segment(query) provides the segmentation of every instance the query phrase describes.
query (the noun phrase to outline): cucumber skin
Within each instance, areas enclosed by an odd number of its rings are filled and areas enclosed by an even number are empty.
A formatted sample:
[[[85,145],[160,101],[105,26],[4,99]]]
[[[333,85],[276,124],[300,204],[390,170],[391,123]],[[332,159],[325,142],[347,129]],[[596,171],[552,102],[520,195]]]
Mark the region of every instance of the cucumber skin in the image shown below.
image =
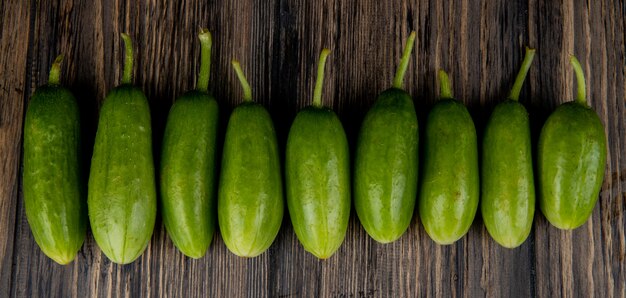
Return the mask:
[[[196,91],[186,93],[173,104],[168,117],[163,140],[160,174],[161,198],[161,212],[163,221],[170,237],[177,248],[186,255],[192,258],[201,258],[206,252],[212,240],[217,219],[216,206],[215,159],[218,122],[218,104],[210,94]]]
[[[305,249],[320,259],[325,259],[331,256],[343,243],[347,229],[350,212],[350,180],[349,149],[346,135],[339,119],[332,110],[325,108],[307,107],[298,113],[290,129],[287,142],[286,153],[286,177],[287,203],[295,233]]]
[[[506,100],[496,106],[486,125],[483,141],[481,192],[481,212],[485,226],[494,240],[501,245],[508,248],[513,248],[522,244],[531,232],[535,208],[535,194],[530,127],[528,113],[522,104],[513,100]]]
[[[154,228],[156,213],[156,193],[152,147],[151,117],[147,99],[140,89],[126,85],[112,89],[101,108],[98,129],[96,135],[88,187],[88,205],[91,228],[97,244],[111,261],[120,264],[130,263],[141,255],[149,243]]]
[[[419,211],[421,220],[428,235],[438,244],[451,244],[465,235],[471,226],[477,210],[479,201],[479,180],[477,142],[476,132],[472,118],[463,104],[453,99],[440,99],[428,115],[425,133],[424,156],[424,162],[419,202]]]
[[[396,240],[402,236],[409,226],[414,212],[417,193],[418,165],[418,122],[413,102],[411,96],[402,89],[392,88],[381,93],[373,106],[367,113],[363,122],[358,140],[355,160],[354,183],[354,203],[357,214],[364,228],[372,238],[381,243],[388,243]]]
[[[538,145],[539,193],[540,208],[551,224],[561,229],[574,229],[584,224],[590,216],[597,201],[604,176],[606,164],[606,138],[603,126],[597,114],[591,109],[574,102],[570,102],[561,105],[550,115],[541,131]]]
[[[284,209],[281,170],[277,141],[273,123],[269,114],[263,106],[250,102],[245,102],[236,107],[230,117],[225,137],[218,194],[218,216],[220,231],[226,245],[230,251],[239,256],[252,257],[259,255],[269,248],[278,234],[282,222]]]
[[[45,254],[56,262],[63,265],[72,262],[83,243],[86,235],[87,213],[86,202],[82,186],[80,152],[80,121],[79,110],[76,100],[70,91],[62,87],[54,86],[42,86],[36,90],[30,100],[25,119],[24,134],[24,152],[23,185],[24,207],[29,224],[36,242]]]

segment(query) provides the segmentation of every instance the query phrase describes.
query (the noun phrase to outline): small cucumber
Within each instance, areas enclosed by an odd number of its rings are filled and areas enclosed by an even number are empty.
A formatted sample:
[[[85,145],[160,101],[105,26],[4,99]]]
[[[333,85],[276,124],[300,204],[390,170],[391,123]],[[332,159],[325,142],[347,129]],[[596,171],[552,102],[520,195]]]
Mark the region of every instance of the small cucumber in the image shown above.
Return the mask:
[[[110,91],[102,106],[95,141],[88,187],[88,204],[90,224],[95,240],[106,256],[114,263],[127,264],[138,258],[148,245],[154,228],[156,213],[156,193],[152,147],[151,117],[148,102],[143,92],[138,88],[132,86],[132,73],[133,59],[132,42],[129,36],[121,33],[126,47],[126,55],[122,85]]]
[[[427,233],[437,244],[451,244],[460,239],[470,228],[476,213],[479,201],[479,180],[477,142],[476,130],[472,119],[465,106],[460,102],[454,99],[450,88],[447,74],[441,69],[439,75],[441,87],[440,99],[429,113],[426,125],[424,145],[424,162],[419,203],[419,211],[422,222]]]
[[[250,87],[238,62],[234,60],[232,63],[244,90],[244,102],[235,108],[230,117],[225,137],[218,194],[218,217],[220,230],[225,243],[229,250],[236,255],[244,257],[256,257],[268,249],[278,234],[283,218],[284,206],[280,162],[276,135],[272,120],[268,112],[262,105],[252,102],[252,96]]]
[[[350,212],[349,150],[346,136],[340,121],[334,112],[330,109],[322,107],[321,97],[325,62],[330,51],[326,48],[321,52],[313,100],[313,105],[305,108],[298,113],[289,131],[286,149],[286,183],[288,207],[295,233],[305,249],[320,259],[325,259],[331,256],[342,244],[346,233]]]
[[[535,207],[535,191],[533,173],[532,151],[529,118],[526,109],[517,101],[526,75],[534,57],[535,50],[527,48],[524,60],[508,99],[496,106],[487,123],[483,140],[481,192],[481,211],[484,223],[490,235],[496,242],[505,247],[512,248],[519,246],[526,240],[531,231]]]
[[[604,176],[606,164],[606,138],[603,125],[599,118],[586,102],[586,90],[584,73],[577,59],[572,55],[570,61],[576,74],[578,89],[576,100],[561,105],[550,115],[543,127],[540,136],[538,146],[539,192],[540,209],[553,226],[557,228],[571,230],[584,224],[590,216],[597,201]]]
[[[358,139],[355,160],[354,185],[354,203],[357,214],[363,226],[369,235],[375,240],[382,243],[393,242],[402,236],[409,226],[415,207],[417,191],[418,163],[418,124],[417,117],[411,96],[401,88],[403,80],[415,40],[415,32],[412,32],[407,40],[403,55],[394,80],[393,86],[379,95],[375,103],[365,116]]]
[[[208,91],[211,49],[211,34],[204,28],[199,35],[202,50],[200,72],[198,76],[197,89],[186,93],[175,102],[170,110],[165,130],[162,149],[160,178],[162,217],[168,234],[178,249],[184,254],[192,258],[200,258],[204,255],[212,240],[216,222],[215,179],[215,160],[218,119],[218,104]]]
[[[81,181],[80,142],[80,127],[79,110],[76,100],[69,90],[59,85],[60,78],[60,65],[63,59],[62,54],[55,59],[50,72],[48,84],[37,89],[30,100],[26,115],[24,129],[24,152],[23,191],[26,216],[36,242],[45,254],[59,264],[68,264],[73,260],[84,242],[87,221],[85,200]]]

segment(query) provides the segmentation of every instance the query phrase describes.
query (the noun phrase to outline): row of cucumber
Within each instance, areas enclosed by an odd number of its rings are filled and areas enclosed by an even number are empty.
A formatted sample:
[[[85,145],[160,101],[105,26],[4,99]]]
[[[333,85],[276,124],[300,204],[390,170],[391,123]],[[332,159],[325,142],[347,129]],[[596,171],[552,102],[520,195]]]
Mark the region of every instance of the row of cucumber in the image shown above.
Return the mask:
[[[115,263],[131,263],[143,253],[152,235],[158,204],[169,236],[180,251],[192,258],[202,258],[211,243],[217,221],[226,246],[236,255],[250,257],[259,255],[271,245],[278,233],[284,214],[283,185],[278,145],[272,120],[264,107],[252,101],[252,92],[238,61],[232,63],[244,91],[244,100],[230,115],[225,137],[218,185],[215,172],[218,128],[218,104],[208,90],[212,41],[208,30],[200,30],[201,64],[196,89],[186,93],[173,104],[167,120],[160,164],[160,199],[158,203],[153,156],[150,111],[144,92],[132,85],[133,51],[129,35],[121,34],[127,50],[121,86],[110,91],[101,107],[85,202],[81,168],[79,111],[73,94],[59,85],[61,56],[53,63],[47,85],[38,88],[31,98],[25,119],[23,184],[26,214],[35,239],[45,254],[60,264],[71,263],[84,241],[88,216],[95,240],[106,256]],[[508,98],[496,106],[487,124],[483,140],[481,172],[475,126],[465,106],[454,98],[445,71],[438,72],[441,88],[440,99],[428,114],[418,192],[418,122],[412,98],[402,87],[415,38],[414,31],[408,38],[392,87],[381,93],[365,117],[358,138],[351,181],[348,142],[341,122],[333,111],[323,106],[321,99],[325,63],[330,50],[324,49],[321,53],[312,104],[298,113],[289,132],[285,160],[286,202],[295,233],[305,249],[321,259],[330,257],[342,244],[347,228],[353,193],[356,212],[367,233],[378,242],[388,243],[400,238],[410,224],[417,200],[420,219],[430,237],[439,244],[451,244],[468,232],[480,204],[483,220],[491,236],[502,246],[513,248],[522,244],[530,233],[535,209],[535,183],[528,112],[517,100],[535,51],[528,49],[515,83]],[[603,126],[595,112],[586,104],[583,72],[576,58],[571,56],[578,83],[577,100],[563,104],[548,118],[541,132],[537,150],[537,163],[539,206],[548,220],[559,229],[573,229],[583,224],[590,215],[598,198],[606,161],[606,142]]]

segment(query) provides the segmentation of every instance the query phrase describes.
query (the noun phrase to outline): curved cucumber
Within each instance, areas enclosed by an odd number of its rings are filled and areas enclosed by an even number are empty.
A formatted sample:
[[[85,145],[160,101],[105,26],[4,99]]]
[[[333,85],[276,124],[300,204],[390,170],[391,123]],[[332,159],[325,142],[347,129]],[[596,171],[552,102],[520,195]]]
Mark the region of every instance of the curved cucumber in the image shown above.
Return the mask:
[[[160,177],[162,217],[169,236],[180,251],[191,258],[199,258],[204,255],[212,240],[216,222],[215,175],[215,163],[216,141],[218,122],[218,104],[207,91],[208,84],[211,43],[211,37],[208,31],[202,30],[199,35],[202,46],[202,60],[200,73],[198,77],[197,90],[186,93],[175,102],[169,113],[164,136],[162,149]]]
[[[435,242],[441,244],[452,244],[466,234],[472,223],[479,203],[479,182],[477,140],[476,133],[473,121],[465,106],[460,102],[452,98],[452,94],[446,73],[440,70],[441,90],[441,98],[429,113],[426,125],[424,152],[424,162],[419,202],[419,211],[422,222],[426,231]]]
[[[363,226],[369,235],[378,242],[387,243],[394,241],[402,236],[410,224],[415,206],[417,192],[418,160],[418,124],[417,117],[412,99],[408,93],[401,89],[402,81],[415,39],[415,32],[412,32],[407,41],[404,52],[393,87],[380,94],[375,103],[365,116],[358,139],[355,160],[354,185],[354,203],[357,214]]]
[[[126,60],[122,85],[110,91],[101,108],[91,165],[88,194],[88,205],[91,227],[95,240],[106,256],[115,263],[124,264],[130,263],[140,256],[148,245],[154,226],[156,214],[156,192],[151,137],[152,139],[150,111],[146,97],[141,90],[130,85],[132,78],[132,43],[126,34],[122,34],[126,47]]]
[[[339,119],[333,111],[321,106],[321,94],[325,61],[329,51],[325,48],[321,54],[315,91],[313,105],[304,109],[298,113],[289,131],[286,150],[286,177],[287,201],[290,215],[295,233],[305,249],[321,259],[325,259],[331,256],[342,244],[346,233],[350,212],[349,150],[346,135]]]
[[[24,152],[23,191],[26,216],[36,242],[45,254],[59,264],[68,264],[73,260],[84,242],[87,217],[83,189],[81,185],[80,150],[80,129],[79,108],[72,93],[59,85],[60,64],[63,58],[62,54],[54,61],[50,74],[48,85],[37,88],[30,100],[26,115],[24,129]]]
[[[575,70],[578,83],[578,93],[576,101],[566,103],[560,106],[550,115],[541,131],[538,145],[539,191],[540,208],[551,224],[561,229],[574,229],[584,224],[591,214],[598,198],[604,175],[606,164],[606,138],[603,126],[598,116],[586,103],[586,97],[584,75],[579,63],[573,55],[570,60]]]
[[[230,117],[225,137],[218,194],[218,217],[220,230],[225,243],[229,250],[238,256],[247,257],[253,257],[262,253],[270,247],[277,235],[282,222],[284,206],[280,164],[275,130],[270,116],[266,109],[260,105],[252,102],[250,88],[237,61],[232,62],[244,88],[244,102],[235,108]]]
[[[535,189],[534,185],[530,125],[527,111],[518,101],[520,90],[534,56],[534,50],[527,49],[525,58],[510,95],[507,100],[497,105],[487,123],[483,140],[483,147],[481,175],[481,212],[486,228],[493,239],[502,246],[512,248],[519,246],[526,240],[531,231],[535,207]]]

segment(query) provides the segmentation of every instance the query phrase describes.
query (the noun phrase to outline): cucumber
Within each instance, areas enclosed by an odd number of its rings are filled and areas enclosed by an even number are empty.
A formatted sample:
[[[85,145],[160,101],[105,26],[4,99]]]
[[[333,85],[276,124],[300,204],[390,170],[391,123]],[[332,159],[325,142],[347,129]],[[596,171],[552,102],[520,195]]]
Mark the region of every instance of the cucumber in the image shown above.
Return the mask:
[[[24,205],[27,219],[36,242],[44,253],[57,263],[64,265],[74,260],[84,241],[86,230],[86,205],[81,181],[80,142],[80,123],[79,110],[76,100],[70,91],[60,85],[60,66],[64,55],[59,55],[51,67],[48,84],[38,88],[30,99],[25,118],[24,133],[24,152],[23,187]]]
[[[88,208],[91,227],[96,242],[106,256],[113,262],[120,264],[127,264],[138,258],[148,245],[154,228],[156,213],[156,192],[151,137],[152,139],[150,112],[148,102],[143,92],[138,88],[131,86],[133,61],[132,42],[127,34],[122,34],[126,49],[126,59],[122,81],[122,85],[110,91],[102,106],[95,141],[88,187]]]
[[[571,56],[570,61],[575,71],[578,85],[577,97],[575,101],[562,104],[548,118],[541,131],[538,146],[539,194],[540,209],[551,224],[560,229],[571,230],[583,225],[590,216],[597,201],[604,176],[606,164],[606,138],[603,125],[598,116],[586,102],[586,88],[583,70],[575,56]]]
[[[346,136],[340,120],[332,110],[322,106],[321,97],[325,63],[329,52],[328,48],[321,52],[312,106],[307,107],[298,113],[289,131],[286,149],[286,178],[287,202],[290,216],[296,235],[306,250],[322,260],[331,256],[341,245],[345,237],[350,213],[350,203],[349,150]]]
[[[472,119],[464,104],[454,99],[450,88],[447,74],[441,69],[439,75],[441,87],[440,99],[429,113],[426,125],[424,144],[424,162],[419,202],[419,211],[421,220],[428,235],[438,244],[452,244],[466,234],[470,227],[475,216],[479,201],[479,182],[477,140],[475,127]]]
[[[218,193],[218,218],[221,234],[228,249],[236,255],[243,257],[254,257],[259,255],[269,248],[278,234],[282,222],[284,209],[283,195],[279,154],[275,130],[270,115],[262,105],[252,102],[252,92],[238,61],[232,61],[233,66],[244,90],[244,102],[235,108],[230,117],[225,137]]]
[[[535,194],[530,127],[528,114],[525,108],[517,101],[526,75],[534,57],[535,50],[526,48],[525,57],[510,94],[506,100],[496,106],[487,123],[483,140],[481,178],[481,212],[485,226],[493,239],[502,246],[509,248],[516,248],[525,241],[530,233],[533,221],[535,206]]]
[[[211,47],[211,34],[205,29],[199,33],[202,50],[200,71],[197,83],[197,90],[187,92],[174,103],[169,113],[165,130],[162,148],[160,179],[161,197],[161,214],[168,234],[177,248],[184,254],[192,258],[201,258],[206,252],[212,240],[216,224],[215,169],[216,140],[218,124],[218,104],[208,91]]]
[[[372,238],[381,243],[390,243],[401,237],[408,228],[412,218],[416,200],[417,190],[418,164],[418,122],[412,98],[406,91],[402,90],[402,85],[404,76],[415,40],[415,32],[412,32],[407,40],[403,55],[394,80],[393,86],[380,94],[375,103],[365,116],[358,138],[355,160],[354,183],[354,203],[357,214],[363,227]]]

